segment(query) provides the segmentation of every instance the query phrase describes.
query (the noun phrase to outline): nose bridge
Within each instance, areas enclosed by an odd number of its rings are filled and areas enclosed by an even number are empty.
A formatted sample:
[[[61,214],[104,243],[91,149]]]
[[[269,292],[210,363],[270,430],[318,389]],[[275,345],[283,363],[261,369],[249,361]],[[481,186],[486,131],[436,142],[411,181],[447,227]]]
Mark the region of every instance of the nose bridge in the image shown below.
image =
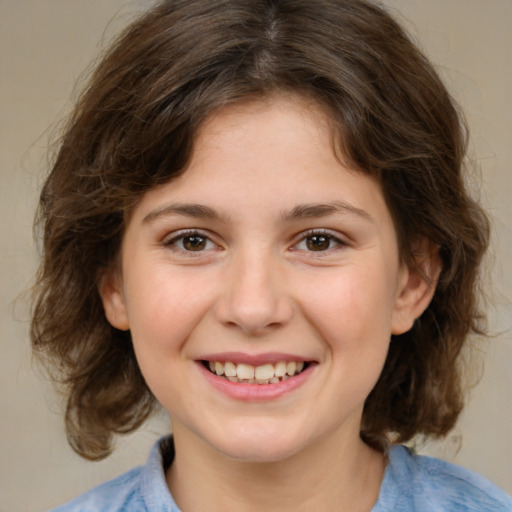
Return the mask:
[[[218,309],[219,317],[222,322],[231,325],[236,325],[246,333],[261,334],[287,323],[292,315],[291,301],[286,289],[283,262],[270,246],[265,248],[260,244],[251,244],[237,250],[231,259]]]

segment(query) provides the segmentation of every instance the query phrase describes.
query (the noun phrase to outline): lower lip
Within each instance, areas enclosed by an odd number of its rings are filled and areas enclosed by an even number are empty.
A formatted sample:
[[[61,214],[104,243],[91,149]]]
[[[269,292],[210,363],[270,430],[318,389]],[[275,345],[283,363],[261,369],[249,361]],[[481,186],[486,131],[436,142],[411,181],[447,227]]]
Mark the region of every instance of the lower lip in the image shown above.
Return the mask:
[[[204,377],[212,387],[231,398],[242,401],[251,402],[263,402],[277,399],[301,387],[311,375],[316,364],[310,363],[306,369],[299,374],[274,384],[249,384],[232,382],[211,372],[205,368],[201,362],[197,362],[198,367]]]

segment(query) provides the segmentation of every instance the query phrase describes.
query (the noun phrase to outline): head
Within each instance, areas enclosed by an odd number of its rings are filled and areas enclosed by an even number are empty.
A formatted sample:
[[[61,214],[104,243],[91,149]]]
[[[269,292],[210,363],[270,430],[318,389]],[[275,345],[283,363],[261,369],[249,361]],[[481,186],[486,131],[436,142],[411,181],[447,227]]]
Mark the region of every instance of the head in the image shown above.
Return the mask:
[[[36,293],[32,332],[33,346],[51,357],[68,389],[67,426],[72,447],[87,458],[100,458],[109,453],[113,434],[132,431],[142,423],[156,404],[136,361],[130,333],[110,325],[105,315],[99,291],[101,277],[120,264],[120,247],[134,208],[152,191],[187,173],[199,132],[208,120],[228,106],[283,96],[302,98],[325,113],[329,123],[333,151],[344,166],[377,182],[393,222],[400,261],[409,268],[418,270],[436,290],[430,303],[408,331],[392,336],[383,372],[366,401],[361,428],[362,439],[381,448],[391,434],[403,442],[418,434],[443,435],[452,428],[462,407],[458,359],[469,333],[479,331],[480,314],[477,302],[478,269],[489,238],[486,217],[468,195],[464,181],[465,130],[457,109],[432,67],[383,8],[360,0],[265,0],[250,2],[239,0],[178,0],[163,2],[129,27],[119,38],[94,73],[67,126],[56,159],[41,195],[40,218],[43,229],[43,256]],[[425,254],[434,252],[441,273],[432,275],[421,264]]]

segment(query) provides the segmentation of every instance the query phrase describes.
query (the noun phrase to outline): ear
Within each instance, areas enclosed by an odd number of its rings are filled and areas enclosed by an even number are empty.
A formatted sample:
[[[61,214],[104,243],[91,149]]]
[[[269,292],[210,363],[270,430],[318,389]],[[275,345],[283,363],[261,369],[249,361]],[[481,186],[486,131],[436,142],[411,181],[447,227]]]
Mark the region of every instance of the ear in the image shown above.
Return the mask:
[[[403,265],[398,292],[392,319],[392,334],[397,335],[405,333],[411,329],[415,320],[421,316],[433,298],[442,266],[439,254],[439,247],[427,238],[422,238],[416,246],[413,253],[414,261],[411,266]]]
[[[129,324],[125,299],[123,291],[121,275],[119,269],[109,268],[100,276],[98,288],[99,293],[102,300],[104,310],[107,319],[112,326],[120,330],[129,330]]]

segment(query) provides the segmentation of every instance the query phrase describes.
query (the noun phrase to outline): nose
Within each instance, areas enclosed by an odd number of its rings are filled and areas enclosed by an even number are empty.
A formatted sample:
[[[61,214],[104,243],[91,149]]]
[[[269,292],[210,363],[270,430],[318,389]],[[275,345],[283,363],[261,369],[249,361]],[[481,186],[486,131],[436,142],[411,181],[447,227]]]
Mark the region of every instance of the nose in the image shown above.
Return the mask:
[[[292,300],[287,291],[284,263],[279,261],[278,258],[269,254],[263,256],[261,250],[246,252],[237,256],[230,262],[222,292],[217,304],[216,312],[218,320],[225,325],[238,328],[248,335],[261,336],[287,324],[293,316]]]

